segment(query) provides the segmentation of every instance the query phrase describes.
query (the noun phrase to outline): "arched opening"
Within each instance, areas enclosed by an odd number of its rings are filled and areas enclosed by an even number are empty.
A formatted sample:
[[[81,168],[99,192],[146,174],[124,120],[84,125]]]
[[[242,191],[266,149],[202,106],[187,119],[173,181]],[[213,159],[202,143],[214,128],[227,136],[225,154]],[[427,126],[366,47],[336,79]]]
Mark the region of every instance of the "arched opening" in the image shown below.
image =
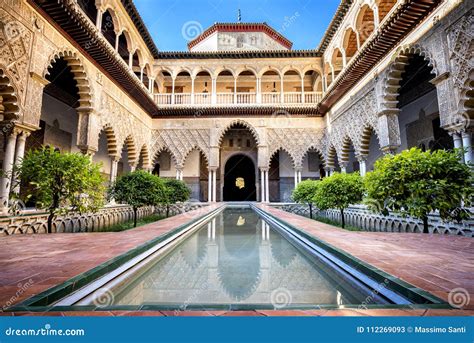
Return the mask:
[[[322,179],[326,175],[324,169],[325,165],[323,156],[318,149],[310,148],[305,155],[302,162],[302,180],[306,180],[309,179],[313,180]]]
[[[136,167],[137,163],[136,148],[132,138],[129,135],[125,140],[122,150],[120,159],[118,163],[117,170],[117,176],[124,175],[131,172]]]
[[[294,160],[285,149],[279,149],[274,152],[270,159],[269,170],[269,202],[291,202],[291,195],[294,188]]]
[[[378,9],[379,19],[379,21],[380,23],[391,10],[397,2],[397,0],[377,0],[376,2]]]
[[[128,34],[128,32],[124,31],[120,34],[118,41],[118,53],[127,64],[129,63],[131,44],[130,38]]]
[[[221,198],[225,201],[232,198],[229,192],[236,187],[243,183],[244,186],[238,193],[241,197],[245,195],[249,201],[256,200],[256,181],[258,178],[256,167],[257,155],[257,140],[256,133],[248,128],[245,123],[236,123],[227,128],[222,135],[220,141],[220,158],[222,169],[216,174],[219,176],[215,185],[220,185],[222,191]],[[253,167],[249,168],[250,164],[243,156],[249,158],[252,162]],[[236,155],[241,158],[232,159],[231,163],[226,162]],[[237,180],[237,178],[242,178],[242,180]],[[238,162],[242,159],[242,163]]]
[[[139,50],[137,48],[134,53],[132,59],[132,70],[136,76],[140,79],[141,75],[141,67],[143,62],[142,61],[141,55]]]
[[[208,201],[208,163],[206,158],[202,151],[198,148],[194,148],[189,152],[185,158],[183,168],[183,180],[188,186],[191,190],[191,194],[190,198],[193,200]]]
[[[243,103],[247,104],[252,103],[256,103],[256,74],[250,70],[246,70],[239,73],[237,77],[237,103]]]
[[[115,49],[116,37],[116,29],[112,15],[112,14],[111,10],[106,10],[103,14],[102,16],[101,31],[104,37]]]
[[[92,158],[94,163],[101,163],[101,172],[106,180],[110,180],[111,164],[111,156],[117,156],[117,144],[116,137],[114,131],[108,126],[103,128],[99,134],[98,149]]]
[[[331,60],[331,64],[334,70],[334,78],[335,80],[344,67],[343,59],[343,55],[340,49],[338,48],[336,48],[333,52],[332,58]]]
[[[142,74],[142,82],[144,86],[148,89],[149,87],[149,75],[151,75],[151,68],[149,64],[147,63],[146,63],[143,69]]]
[[[254,162],[247,156],[242,154],[238,154],[233,156],[226,162],[224,176],[223,199],[225,201],[256,201],[256,174]]]
[[[332,146],[331,146],[328,151],[327,160],[327,166],[330,170],[334,172],[338,172],[341,170],[340,167],[336,149]]]
[[[60,57],[52,62],[47,73],[46,78],[50,83],[43,88],[42,103],[40,122],[40,130],[35,131],[27,140],[26,145],[26,150],[39,148],[42,146],[51,146],[56,148],[63,152],[78,152],[77,143],[78,121],[77,109],[80,104],[80,98],[78,85],[68,61],[65,57]]]
[[[358,51],[357,34],[349,27],[346,31],[344,36],[343,43],[343,47],[345,51],[347,61],[348,63],[357,52]]]
[[[332,83],[333,82],[332,73],[331,64],[330,66],[329,62],[326,62],[324,66],[324,71],[326,80],[325,85],[327,89]]]
[[[314,70],[308,70],[304,72],[303,78],[303,82],[305,97],[305,103],[318,103],[322,96],[323,86],[323,81],[321,75],[318,71]]]
[[[261,81],[262,103],[281,103],[281,96],[280,94],[282,91],[291,92],[291,86],[286,89],[281,90],[281,84],[280,75],[277,71],[273,70],[269,70],[262,74]],[[290,81],[288,77],[286,81]],[[285,86],[285,82],[283,85]]]
[[[361,47],[374,31],[375,27],[374,18],[374,13],[372,9],[367,5],[362,6],[358,14],[356,22],[356,29],[359,35]]]
[[[150,167],[150,159],[148,149],[146,145],[143,145],[140,151],[137,164],[137,169],[144,170],[148,170]]]
[[[372,127],[368,126],[363,129],[360,147],[360,154],[366,158],[366,171],[372,171],[376,160],[382,157],[384,153],[380,149],[380,145],[377,137]]]
[[[212,79],[210,72],[204,70],[197,73],[195,80],[195,104],[211,104],[211,95],[213,90]]]
[[[175,104],[187,104],[191,103],[191,90],[192,86],[191,81],[191,75],[189,71],[184,70],[177,74],[175,81]],[[167,89],[171,94],[172,90],[172,84],[166,86],[168,87],[171,86],[171,89]]]
[[[341,164],[346,167],[345,172],[350,173],[355,172],[360,170],[360,167],[359,162],[356,157],[355,150],[354,146],[351,139],[347,137],[346,137],[343,142],[342,149]]]
[[[152,174],[164,178],[176,178],[176,166],[174,158],[170,151],[164,148],[155,155],[153,167]]]
[[[440,122],[437,92],[435,85],[430,82],[435,76],[432,66],[428,62],[422,55],[415,54],[409,55],[401,77],[399,92],[397,98],[398,102],[397,107],[400,109],[399,118],[401,141],[400,151],[406,149],[413,147],[418,147],[424,150],[453,149],[453,142],[447,131],[440,127]]]
[[[234,103],[234,96],[235,80],[233,75],[231,71],[227,70],[223,70],[219,72],[216,78],[217,103],[222,104],[229,104]]]
[[[18,104],[18,100],[15,89],[13,87],[10,78],[6,75],[4,70],[0,68],[0,121],[7,120],[12,120],[17,118],[19,110]]]

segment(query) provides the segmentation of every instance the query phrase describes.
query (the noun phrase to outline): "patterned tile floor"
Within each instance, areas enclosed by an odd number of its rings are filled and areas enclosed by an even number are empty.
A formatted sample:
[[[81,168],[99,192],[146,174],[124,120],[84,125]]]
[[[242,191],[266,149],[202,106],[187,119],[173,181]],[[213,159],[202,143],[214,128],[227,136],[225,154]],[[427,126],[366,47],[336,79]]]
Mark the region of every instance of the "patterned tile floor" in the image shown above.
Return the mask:
[[[276,209],[266,205],[259,205],[271,213],[292,224],[374,266],[447,300],[449,292],[454,288],[462,287],[470,293],[471,303],[462,310],[411,310],[389,309],[356,310],[266,311],[145,311],[141,312],[119,311],[79,312],[49,312],[45,313],[5,312],[0,315],[28,315],[83,316],[87,315],[114,316],[172,316],[176,315],[217,316],[247,315],[258,316],[395,316],[411,315],[415,316],[474,315],[474,239],[456,236],[362,232],[350,232]],[[180,215],[135,229],[117,233],[89,233],[42,235],[19,235],[0,238],[0,303],[2,307],[9,303],[17,303],[90,269],[147,241],[169,231],[196,216],[204,214],[202,209]],[[211,209],[217,208],[218,204],[206,208]]]

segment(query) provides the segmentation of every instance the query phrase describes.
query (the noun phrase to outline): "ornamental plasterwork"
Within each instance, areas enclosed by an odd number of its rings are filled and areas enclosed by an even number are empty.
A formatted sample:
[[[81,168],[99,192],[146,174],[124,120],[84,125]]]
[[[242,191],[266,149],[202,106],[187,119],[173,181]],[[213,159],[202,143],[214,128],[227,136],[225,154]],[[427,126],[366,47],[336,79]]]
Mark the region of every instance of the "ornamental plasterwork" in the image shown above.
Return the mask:
[[[376,104],[375,90],[371,90],[364,97],[354,104],[342,114],[338,115],[331,124],[330,137],[330,141],[340,155],[343,148],[343,143],[346,138],[350,138],[357,154],[360,150],[361,142],[364,129],[368,127],[372,128],[376,135],[379,137],[378,120]]]
[[[129,136],[133,137],[136,149],[139,151],[143,145],[147,143],[147,139],[149,136],[149,128],[137,119],[134,115],[108,94],[106,92],[102,92],[100,104],[100,108],[96,113],[98,117],[98,125],[93,129],[97,132],[91,132],[97,139],[101,129],[107,125],[113,128],[115,135],[116,135],[118,151],[122,149],[125,139]]]
[[[458,89],[462,89],[468,77],[470,72],[474,67],[474,44],[473,40],[474,30],[474,20],[473,11],[470,11],[457,22],[448,29],[449,56],[451,65],[452,75],[454,80],[454,84]]]
[[[154,130],[151,143],[151,155],[153,159],[158,153],[165,149],[169,150],[173,156],[178,167],[182,168],[186,162],[186,158],[193,149],[197,149],[201,151],[207,160],[209,160],[210,140],[210,131],[207,129],[166,129],[162,130]]]
[[[296,168],[301,168],[303,159],[307,152],[312,148],[322,153],[325,151],[325,134],[324,129],[305,129],[307,128],[281,129],[277,128],[275,129],[269,128],[267,130],[268,148],[269,152],[268,156],[269,160],[277,151],[281,149],[287,152],[291,157]]]
[[[23,24],[16,20],[5,11],[0,9],[0,64],[6,66],[9,73],[13,78],[12,82],[17,86],[19,99],[23,102],[25,93],[27,76],[28,74],[29,52],[31,48],[32,40],[32,32],[27,29]]]

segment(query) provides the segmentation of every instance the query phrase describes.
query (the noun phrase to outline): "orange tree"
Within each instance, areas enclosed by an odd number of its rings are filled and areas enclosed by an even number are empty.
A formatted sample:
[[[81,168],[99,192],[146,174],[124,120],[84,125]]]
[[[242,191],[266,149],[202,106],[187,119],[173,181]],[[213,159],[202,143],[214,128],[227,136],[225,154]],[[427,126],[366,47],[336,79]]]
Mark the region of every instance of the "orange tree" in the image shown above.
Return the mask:
[[[444,220],[452,220],[459,221],[469,218],[471,214],[468,209],[472,205],[473,187],[473,178],[472,169],[460,161],[461,150],[453,152],[442,150],[424,152],[417,148],[413,148],[396,155],[387,155],[375,162],[374,171],[367,174],[365,178],[365,184],[367,191],[367,204],[374,210],[386,215],[391,211],[421,219],[423,223],[423,232],[428,234],[428,216],[431,212],[438,211],[440,216]]]

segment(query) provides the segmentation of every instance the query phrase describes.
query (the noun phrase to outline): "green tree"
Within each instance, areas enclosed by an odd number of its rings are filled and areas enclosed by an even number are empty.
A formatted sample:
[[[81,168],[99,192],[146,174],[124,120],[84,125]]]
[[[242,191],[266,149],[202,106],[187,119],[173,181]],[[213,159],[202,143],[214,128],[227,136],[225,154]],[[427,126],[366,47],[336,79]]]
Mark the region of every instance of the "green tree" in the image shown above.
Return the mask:
[[[133,207],[132,208],[134,213],[134,227],[136,227],[137,219],[137,213],[138,209],[144,206],[155,206],[166,201],[166,193],[164,184],[162,179],[157,176],[148,173],[142,170],[138,170],[131,173],[126,174],[118,178],[114,184],[110,187],[110,196],[120,203],[125,203]]]
[[[364,189],[363,178],[357,173],[334,173],[334,174],[321,180],[317,188],[317,190],[313,200],[318,208],[324,210],[334,208],[339,209],[341,214],[341,224],[344,229],[345,225],[345,221],[344,210],[351,204],[355,204],[362,201]]]
[[[164,182],[166,194],[166,217],[169,217],[169,211],[170,205],[179,202],[186,202],[189,198],[191,194],[191,190],[183,181],[174,179],[165,179]]]
[[[413,148],[396,155],[387,155],[375,163],[374,171],[367,174],[365,180],[368,195],[367,202],[372,209],[386,215],[391,211],[397,212],[403,215],[409,215],[421,219],[424,227],[423,232],[428,233],[428,215],[433,211],[439,211],[440,217],[444,220],[453,220],[460,221],[469,217],[470,213],[467,209],[472,203],[473,189],[472,185],[474,181],[471,168],[460,161],[460,151],[452,152],[442,150],[424,152],[417,148]]]
[[[92,163],[88,157],[78,153],[61,153],[49,146],[44,148],[27,152],[21,164],[18,168],[19,176],[27,187],[28,192],[26,196],[27,200],[32,197],[36,200],[36,207],[48,210],[49,214],[47,222],[48,228],[48,233],[52,233],[52,222],[56,215],[71,212],[95,212],[103,206],[105,189],[104,182],[100,172],[100,165]]]
[[[295,202],[303,204],[307,204],[309,206],[310,214],[310,218],[313,219],[313,199],[316,194],[317,189],[320,181],[312,180],[304,180],[298,184],[296,188],[292,191],[292,198]]]

